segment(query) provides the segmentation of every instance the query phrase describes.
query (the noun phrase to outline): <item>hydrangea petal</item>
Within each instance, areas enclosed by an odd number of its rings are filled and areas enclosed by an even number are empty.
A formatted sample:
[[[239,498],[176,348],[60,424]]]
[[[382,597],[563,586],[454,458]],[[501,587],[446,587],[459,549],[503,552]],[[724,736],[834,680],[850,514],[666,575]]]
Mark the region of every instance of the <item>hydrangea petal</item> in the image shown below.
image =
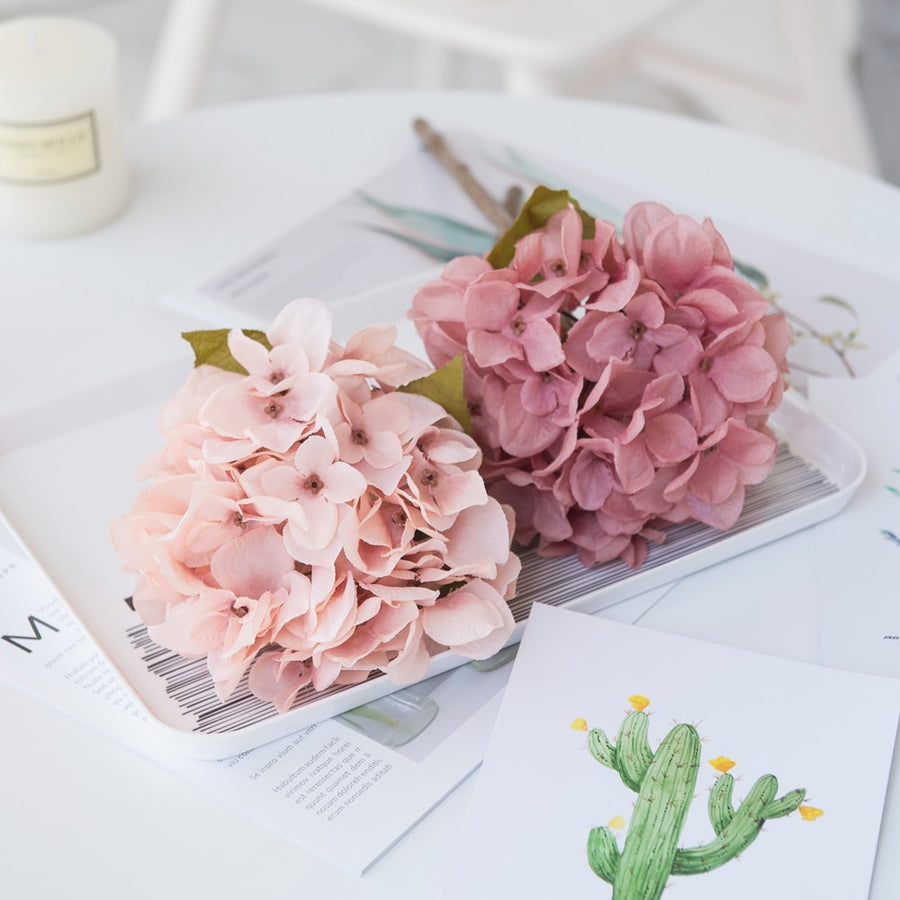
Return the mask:
[[[662,465],[666,465],[680,462],[693,454],[697,446],[697,433],[693,425],[679,413],[663,413],[648,421],[646,431],[646,447]]]
[[[494,654],[504,646],[514,627],[514,621],[507,605],[494,589],[477,578],[464,587],[450,593],[435,605],[422,611],[422,624],[425,632],[431,639],[471,658],[483,659]]]
[[[762,398],[778,377],[778,369],[772,357],[761,347],[741,345],[714,357],[709,373],[710,378],[725,398],[733,402],[748,403]]]
[[[714,255],[710,238],[700,224],[685,215],[675,215],[658,221],[648,236],[643,249],[645,267],[648,275],[659,282],[668,292],[679,293],[685,291],[702,271],[712,264]]]
[[[236,596],[257,597],[266,591],[279,586],[283,575],[293,569],[293,562],[286,550],[280,535],[273,528],[263,527],[249,530],[224,544],[213,554],[210,564],[210,573],[218,585],[233,592]]]

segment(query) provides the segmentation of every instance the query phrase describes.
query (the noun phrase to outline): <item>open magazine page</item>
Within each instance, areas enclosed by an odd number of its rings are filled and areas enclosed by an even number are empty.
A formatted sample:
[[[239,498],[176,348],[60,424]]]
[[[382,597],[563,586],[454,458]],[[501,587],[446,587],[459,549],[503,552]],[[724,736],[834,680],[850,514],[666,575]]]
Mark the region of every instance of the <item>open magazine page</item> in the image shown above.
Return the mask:
[[[267,326],[284,304],[298,297],[315,297],[330,303],[364,296],[391,286],[404,298],[403,310],[409,306],[417,288],[435,275],[443,263],[459,255],[487,253],[499,237],[497,230],[428,152],[422,149],[404,157],[353,192],[280,237],[249,251],[244,259],[224,261],[219,270],[172,289],[165,298],[168,303],[214,323],[231,327]],[[861,375],[874,370],[894,349],[893,335],[900,331],[900,304],[893,303],[897,286],[892,280],[871,271],[779,242],[736,222],[714,221],[731,249],[738,269],[789,318],[794,340],[789,356],[793,383],[802,387],[808,374],[835,376]],[[446,135],[447,144],[494,197],[502,199],[511,187],[519,187],[526,198],[537,185],[567,190],[589,214],[620,225],[628,208],[638,201],[668,202],[665,196],[650,196],[638,185],[625,185],[605,178],[603,172],[581,170],[559,159],[546,159],[481,135],[453,132]],[[709,211],[669,204],[674,211],[702,220]]]
[[[393,748],[369,737],[343,720],[330,719],[283,739],[223,760],[194,760],[171,751],[37,567],[29,561],[8,530],[0,525],[0,676],[199,785],[204,786],[308,848],[361,873],[479,764],[507,674],[505,667],[480,672],[470,665],[416,686],[415,694],[406,691],[409,729],[405,735],[396,719],[401,706],[374,707],[357,715],[365,728],[382,725],[387,741],[409,739]]]

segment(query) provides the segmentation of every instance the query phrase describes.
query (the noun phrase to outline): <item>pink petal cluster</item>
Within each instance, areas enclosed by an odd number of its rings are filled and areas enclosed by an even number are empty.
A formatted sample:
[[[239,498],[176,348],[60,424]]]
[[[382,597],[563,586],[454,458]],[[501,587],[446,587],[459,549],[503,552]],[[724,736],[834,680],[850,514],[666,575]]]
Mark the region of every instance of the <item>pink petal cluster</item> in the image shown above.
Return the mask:
[[[226,699],[249,671],[249,689],[281,710],[289,708],[301,689],[359,682],[378,670],[400,685],[423,678],[432,656],[448,648],[471,658],[486,658],[502,648],[514,627],[507,601],[513,596],[520,563],[511,550],[513,512],[488,495],[479,470],[482,455],[476,443],[431,399],[394,389],[428,372],[428,366],[396,347],[394,326],[365,328],[342,347],[331,341],[331,314],[321,302],[303,299],[287,306],[266,333],[272,349],[237,330],[229,333],[229,349],[247,375],[199,365],[161,415],[165,446],[144,464],[141,475],[149,479],[127,515],[113,524],[113,540],[126,565],[140,574],[133,602],[154,640],[186,657],[205,657],[221,698]]]
[[[728,246],[709,220],[699,223],[656,203],[639,203],[627,212],[621,241],[613,224],[597,219],[593,237],[584,237],[582,216],[570,206],[555,213],[543,227],[518,240],[510,265],[496,269],[480,257],[463,257],[450,262],[439,277],[418,291],[409,314],[436,366],[463,354],[466,399],[484,459],[482,471],[490,494],[516,509],[517,540],[526,545],[537,538],[539,552],[549,556],[576,553],[586,566],[620,557],[634,567],[646,558],[646,539],[662,540],[664,524],[694,519],[724,530],[734,524],[742,508],[746,486],[762,482],[774,465],[778,445],[765,423],[782,398],[790,333],[783,316],[772,313],[769,302],[736,272]]]

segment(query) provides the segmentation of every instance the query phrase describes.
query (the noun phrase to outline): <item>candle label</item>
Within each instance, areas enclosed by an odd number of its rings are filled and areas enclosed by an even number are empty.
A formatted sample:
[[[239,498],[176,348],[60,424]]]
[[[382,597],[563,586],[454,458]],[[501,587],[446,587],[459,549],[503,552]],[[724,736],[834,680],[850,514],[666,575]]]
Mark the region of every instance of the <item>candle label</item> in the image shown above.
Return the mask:
[[[0,181],[34,185],[58,183],[88,176],[98,171],[100,167],[96,127],[92,111],[74,117],[38,123],[13,123],[0,121]]]

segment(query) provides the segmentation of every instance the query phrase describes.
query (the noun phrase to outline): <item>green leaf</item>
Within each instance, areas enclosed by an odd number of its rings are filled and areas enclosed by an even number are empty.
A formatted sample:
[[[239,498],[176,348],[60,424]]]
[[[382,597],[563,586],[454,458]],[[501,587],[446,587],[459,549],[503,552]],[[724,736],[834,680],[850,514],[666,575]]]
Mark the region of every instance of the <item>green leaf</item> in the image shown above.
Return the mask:
[[[463,355],[459,354],[448,363],[434,372],[400,387],[400,391],[422,395],[434,401],[444,408],[448,414],[457,420],[466,433],[471,433],[471,420],[463,393]]]
[[[595,233],[595,223],[593,218],[582,209],[566,190],[552,190],[540,184],[534,190],[510,228],[500,239],[487,256],[488,262],[496,269],[508,266],[514,257],[516,243],[520,239],[544,226],[555,213],[570,206],[576,209],[583,221],[583,235],[585,239],[592,239]]]
[[[760,292],[769,289],[769,282],[767,276],[759,269],[749,264],[739,261],[735,258],[734,263],[735,270],[747,280],[751,282]]]
[[[439,589],[439,598],[443,598],[456,591],[466,586],[469,582],[465,580],[460,580],[442,585]]]
[[[846,311],[858,321],[859,317],[857,312],[851,303],[841,298],[831,295],[823,295],[817,298],[819,302],[825,303],[840,307]]]
[[[363,202],[377,209],[395,221],[404,225],[420,235],[459,249],[458,255],[465,253],[476,253],[481,256],[492,246],[496,238],[495,232],[479,228],[437,212],[409,207],[400,206],[384,202],[360,190],[357,194]]]
[[[215,366],[224,370],[246,375],[247,371],[233,356],[228,346],[227,339],[230,329],[214,329],[183,332],[182,336],[192,347],[195,356],[194,367],[204,364]],[[257,330],[243,329],[244,334],[260,343],[268,349],[272,348],[264,332]]]

